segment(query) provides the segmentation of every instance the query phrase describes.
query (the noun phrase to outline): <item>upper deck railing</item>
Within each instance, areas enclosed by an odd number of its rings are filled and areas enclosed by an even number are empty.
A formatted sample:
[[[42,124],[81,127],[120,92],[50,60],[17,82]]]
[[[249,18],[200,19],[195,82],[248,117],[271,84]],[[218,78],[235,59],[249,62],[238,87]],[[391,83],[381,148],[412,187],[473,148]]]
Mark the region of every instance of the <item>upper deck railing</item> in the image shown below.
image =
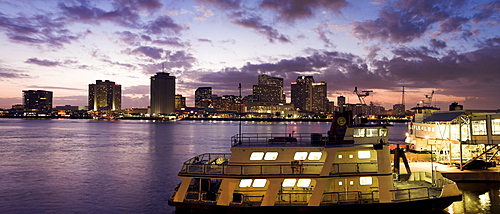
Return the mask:
[[[248,147],[255,146],[270,146],[268,147],[277,146],[322,146],[330,144],[351,144],[355,141],[346,141],[342,139],[337,139],[333,137],[329,137],[325,134],[317,133],[287,133],[289,134],[281,133],[243,133],[242,135],[238,134],[231,137],[231,146],[244,146]]]

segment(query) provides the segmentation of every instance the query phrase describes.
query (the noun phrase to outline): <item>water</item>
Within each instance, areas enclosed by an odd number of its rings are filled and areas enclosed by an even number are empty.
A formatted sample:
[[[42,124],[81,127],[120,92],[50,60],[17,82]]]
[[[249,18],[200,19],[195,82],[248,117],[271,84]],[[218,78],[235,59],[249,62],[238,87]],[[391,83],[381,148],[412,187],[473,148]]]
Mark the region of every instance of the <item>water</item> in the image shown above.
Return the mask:
[[[69,119],[54,119],[40,120],[0,118],[0,213],[174,213],[174,208],[166,205],[173,188],[181,181],[176,175],[184,161],[196,155],[209,152],[214,153],[229,152],[231,136],[238,133],[238,122],[192,121],[165,122],[143,121],[101,121]],[[448,211],[456,213],[494,213],[499,210],[499,185],[491,185],[476,187],[472,183],[462,187],[466,190],[465,201],[456,203]],[[242,122],[242,132],[279,132],[325,133],[329,128],[330,123],[311,122],[271,123],[253,122]],[[407,127],[403,124],[395,124],[389,137],[393,141],[402,141]]]

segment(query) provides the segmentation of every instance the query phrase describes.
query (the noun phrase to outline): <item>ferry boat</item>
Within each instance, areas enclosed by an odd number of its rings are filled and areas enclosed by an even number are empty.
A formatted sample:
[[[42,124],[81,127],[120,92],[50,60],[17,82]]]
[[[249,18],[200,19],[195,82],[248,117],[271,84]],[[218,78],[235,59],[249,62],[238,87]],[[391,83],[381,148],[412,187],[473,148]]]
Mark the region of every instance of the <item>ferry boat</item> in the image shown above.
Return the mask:
[[[311,212],[325,213],[353,211],[376,213],[415,212],[443,210],[455,201],[461,200],[461,193],[455,183],[436,172],[413,172],[407,179],[401,180],[392,171],[388,136],[390,124],[352,124],[352,117],[347,113],[336,113],[330,129],[326,135],[317,133],[307,134],[292,133],[288,134],[237,134],[231,138],[231,153],[207,153],[196,156],[186,161],[178,175],[183,181],[176,187],[168,201],[169,205],[176,207],[176,211],[185,212],[243,213],[272,212],[306,213]]]

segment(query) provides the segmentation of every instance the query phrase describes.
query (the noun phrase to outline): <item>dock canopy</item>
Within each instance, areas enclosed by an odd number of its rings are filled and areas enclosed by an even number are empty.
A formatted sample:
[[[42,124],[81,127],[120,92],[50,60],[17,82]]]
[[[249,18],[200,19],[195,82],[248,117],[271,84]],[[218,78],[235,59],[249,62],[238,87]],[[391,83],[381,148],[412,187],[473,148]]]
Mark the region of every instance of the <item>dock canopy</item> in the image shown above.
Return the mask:
[[[452,121],[458,117],[465,113],[466,112],[460,111],[455,111],[451,112],[438,112],[434,113],[428,117],[423,120],[423,122],[448,122]]]

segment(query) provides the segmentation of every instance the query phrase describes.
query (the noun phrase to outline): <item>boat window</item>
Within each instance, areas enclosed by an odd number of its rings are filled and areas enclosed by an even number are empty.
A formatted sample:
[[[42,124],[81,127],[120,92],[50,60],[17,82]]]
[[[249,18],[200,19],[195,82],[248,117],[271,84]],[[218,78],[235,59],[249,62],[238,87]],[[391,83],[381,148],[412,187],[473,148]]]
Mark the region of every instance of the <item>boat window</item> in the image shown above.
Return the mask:
[[[349,181],[349,185],[352,185],[350,186],[354,185],[354,181],[350,180],[352,181]]]
[[[343,155],[339,154],[338,157],[338,159],[342,159],[343,157]]]
[[[378,137],[379,133],[378,135],[378,130],[380,129],[374,128],[369,128],[367,129],[366,130],[366,137]]]
[[[371,154],[370,151],[358,151],[358,159],[369,159],[371,158]]]
[[[266,185],[267,179],[255,179],[253,183],[252,187],[264,187]]]
[[[252,152],[250,158],[250,160],[262,160],[263,156],[264,156],[264,152]]]
[[[360,179],[360,185],[372,185],[373,183],[372,177],[362,177],[358,178]]]
[[[283,184],[282,182],[282,187],[294,187],[296,182],[296,179],[284,179]]]
[[[349,157],[350,159],[354,158],[354,155],[350,154]]]
[[[388,130],[386,129],[380,129],[380,134],[379,132],[380,136],[380,137],[384,137],[387,136]]]
[[[278,152],[266,152],[264,158],[264,160],[276,160],[278,156]]]
[[[493,119],[492,122],[492,134],[495,135],[500,135],[500,119]]]
[[[309,187],[310,183],[311,183],[311,179],[299,179],[297,183],[297,187]]]
[[[472,134],[475,135],[486,135],[486,120],[474,120],[476,121],[472,121]]]
[[[308,160],[320,160],[322,156],[322,152],[310,152],[308,158]]]
[[[353,137],[364,137],[365,135],[365,129],[363,128],[355,128],[353,131]]]
[[[338,185],[341,186],[343,185],[343,182],[342,181],[338,181]]]
[[[252,179],[242,179],[240,182],[239,187],[241,188],[245,188],[250,187],[252,183]]]
[[[305,160],[308,154],[307,152],[296,152],[294,156],[294,160]]]

